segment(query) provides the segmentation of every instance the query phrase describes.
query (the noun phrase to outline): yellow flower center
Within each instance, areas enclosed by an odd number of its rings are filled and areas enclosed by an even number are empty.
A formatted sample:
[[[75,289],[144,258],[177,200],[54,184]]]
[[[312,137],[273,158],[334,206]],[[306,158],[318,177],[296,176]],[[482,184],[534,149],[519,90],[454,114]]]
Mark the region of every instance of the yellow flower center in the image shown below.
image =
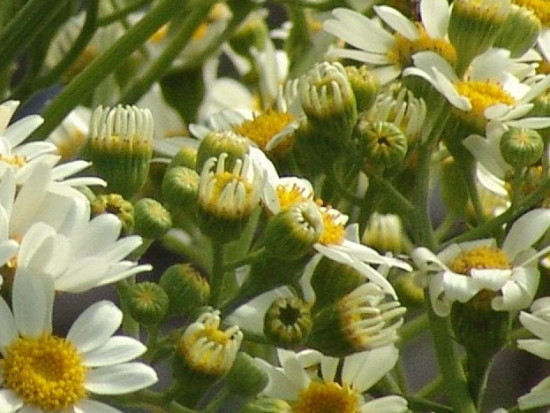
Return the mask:
[[[542,26],[550,26],[550,1],[546,0],[512,0],[512,3],[529,10],[533,12],[540,21]]]
[[[230,218],[237,218],[246,213],[252,208],[251,201],[254,190],[254,186],[243,177],[227,171],[223,172],[217,173],[213,176],[214,183],[203,207],[212,212]]]
[[[389,59],[397,64],[401,67],[406,67],[412,65],[412,55],[418,52],[425,51],[431,51],[436,52],[452,65],[456,63],[457,57],[455,49],[447,40],[440,38],[431,38],[426,32],[422,25],[419,22],[418,27],[420,34],[416,40],[410,40],[398,33],[394,33],[395,42],[394,46],[388,53]]]
[[[82,360],[73,344],[62,338],[52,336],[48,334],[44,334],[36,338],[26,338],[22,337],[15,340],[8,346],[3,363],[4,387],[12,390],[23,400],[25,404],[37,407],[47,412],[59,412],[69,408],[87,396],[87,392],[84,386],[85,376],[87,368],[82,364]]]
[[[291,206],[298,203],[306,201],[311,199],[311,196],[307,196],[307,194],[304,194],[305,190],[297,185],[293,185],[292,187],[286,187],[282,185],[276,186],[276,191],[279,202],[280,208],[281,210],[285,210]]]
[[[467,112],[456,109],[455,114],[461,119],[468,124],[479,130],[483,130],[486,122],[484,113],[487,108],[493,105],[501,103],[510,106],[515,104],[515,100],[510,94],[503,90],[499,84],[493,81],[477,81],[472,80],[468,81],[458,81],[455,86],[459,94],[468,98],[472,106],[471,110]]]
[[[298,401],[292,407],[292,413],[358,413],[360,406],[360,398],[359,394],[348,386],[343,386],[334,382],[323,383],[312,381],[308,387],[300,391]]]
[[[23,156],[17,155],[8,156],[0,154],[0,161],[1,161],[17,168],[21,168],[27,164],[27,158]]]
[[[340,244],[344,241],[345,235],[345,223],[341,222],[340,217],[340,213],[334,209],[328,208],[321,208],[321,214],[323,222],[323,232],[319,240],[320,243],[325,245],[336,244]]]
[[[462,253],[454,259],[450,266],[451,270],[459,274],[470,275],[472,269],[511,269],[511,263],[509,258],[505,252],[498,248],[486,246],[480,246]]]
[[[63,160],[67,160],[75,157],[83,146],[87,139],[87,135],[86,135],[80,130],[75,130],[68,135],[66,139],[63,139],[56,143],[57,149],[59,154]]]
[[[232,127],[235,133],[248,138],[257,144],[261,149],[265,151],[266,146],[275,135],[283,131],[295,118],[292,114],[270,110],[254,117],[254,119],[245,121],[238,125]],[[289,136],[289,139],[285,139],[281,144],[276,146],[270,153],[277,157],[283,154],[292,146],[293,140],[293,136]]]

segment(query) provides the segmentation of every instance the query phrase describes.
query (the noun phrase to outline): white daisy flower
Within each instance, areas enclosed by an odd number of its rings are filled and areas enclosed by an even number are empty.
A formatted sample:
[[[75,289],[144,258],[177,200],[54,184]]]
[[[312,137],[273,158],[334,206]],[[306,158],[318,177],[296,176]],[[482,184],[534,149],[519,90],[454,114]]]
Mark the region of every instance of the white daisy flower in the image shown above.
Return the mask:
[[[522,311],[519,316],[520,321],[523,326],[538,338],[522,339],[517,340],[518,348],[529,352],[545,360],[550,360],[550,297],[543,297],[534,301],[530,308],[530,312]],[[531,389],[529,393],[518,398],[519,407],[523,410],[550,405],[550,377],[547,377]]]
[[[396,297],[394,289],[385,277],[368,264],[393,266],[409,272],[412,268],[406,262],[390,257],[382,255],[373,249],[361,244],[357,224],[348,225],[348,216],[329,206],[321,206],[320,210],[323,221],[323,232],[319,241],[313,245],[316,251],[330,259],[351,266],[372,281],[380,286],[386,292]],[[276,213],[292,204],[309,200],[315,200],[320,206],[323,201],[314,199],[312,185],[305,179],[288,177],[279,179],[276,173],[267,176],[268,183],[271,188],[264,188],[263,201],[270,212]]]
[[[134,392],[154,384],[158,379],[155,371],[143,363],[131,361],[145,352],[145,346],[135,339],[113,335],[122,323],[122,313],[112,302],[102,301],[91,306],[80,315],[69,330],[66,337],[59,337],[52,334],[52,318],[54,295],[53,285],[50,279],[21,271],[14,281],[12,301],[13,310],[0,298],[0,350],[3,358],[0,370],[0,404],[4,413],[35,412],[95,413],[100,412],[121,413],[119,410],[93,399],[93,395],[114,395]]]
[[[332,412],[354,412],[367,413],[371,412],[386,413],[407,412],[407,403],[405,399],[399,396],[389,396],[377,398],[366,398],[363,394],[375,384],[388,372],[392,369],[398,358],[398,350],[392,345],[372,350],[354,354],[345,358],[343,362],[340,378],[337,378],[339,359],[325,356],[313,350],[305,350],[299,353],[278,349],[278,356],[281,367],[275,367],[260,359],[256,359],[257,363],[269,375],[269,383],[263,392],[266,396],[286,400],[291,404],[293,412],[310,412],[323,411],[328,406],[332,406]]]
[[[539,124],[540,118],[518,120],[526,115],[532,108],[531,100],[545,91],[550,85],[550,76],[541,77],[534,83],[527,84],[523,82],[510,71],[516,68],[508,50],[492,48],[474,58],[465,76],[461,78],[457,75],[451,65],[439,55],[431,51],[419,52],[413,56],[415,67],[410,67],[404,70],[403,76],[413,75],[421,77],[430,83],[455,109],[453,113],[459,118],[479,131],[483,131],[488,121],[497,120],[512,126],[523,127],[535,127]]]
[[[424,247],[416,248],[411,255],[417,264],[428,276],[430,298],[435,313],[443,317],[449,315],[453,302],[457,301],[463,303],[473,300],[479,305],[497,311],[510,311],[522,309],[530,305],[536,292],[539,281],[538,258],[547,253],[550,247],[538,252],[532,247],[547,230],[550,225],[550,209],[535,209],[520,217],[511,227],[501,246],[498,246],[496,239],[484,239],[451,245],[436,255]]]
[[[142,238],[138,236],[131,236],[119,238],[121,230],[121,221],[112,214],[101,214],[90,220],[81,214],[73,214],[73,219],[59,231],[51,225],[44,222],[36,222],[28,228],[20,241],[20,246],[16,259],[15,278],[19,272],[31,271],[53,280],[56,291],[82,292],[98,286],[114,283],[132,275],[151,270],[151,265],[140,265],[127,257],[143,243]]]
[[[370,65],[383,85],[399,77],[405,67],[411,65],[411,57],[414,53],[427,50],[431,50],[440,53],[442,57],[452,63],[456,62],[456,52],[447,39],[447,31],[450,15],[450,7],[446,0],[422,0],[420,4],[421,22],[415,24],[395,9],[387,6],[374,6],[373,8],[377,15],[393,32],[385,28],[376,19],[370,19],[355,11],[343,8],[337,8],[332,11],[334,19],[327,19],[324,24],[324,29],[330,33],[356,48],[356,50],[336,48],[329,52],[331,56],[356,60]]]

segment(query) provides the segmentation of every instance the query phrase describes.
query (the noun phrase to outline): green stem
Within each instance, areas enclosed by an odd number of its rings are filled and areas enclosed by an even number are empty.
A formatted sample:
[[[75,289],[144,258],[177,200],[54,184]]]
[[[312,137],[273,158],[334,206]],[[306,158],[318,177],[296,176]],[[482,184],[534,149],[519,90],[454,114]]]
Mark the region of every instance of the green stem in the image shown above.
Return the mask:
[[[400,342],[399,343],[401,347],[421,334],[429,329],[429,320],[427,314],[423,313],[422,314],[407,322],[399,329]]]
[[[205,0],[195,3],[193,7],[189,7],[190,13],[181,25],[175,32],[161,54],[150,66],[141,77],[129,84],[120,100],[121,103],[131,104],[136,103],[151,86],[156,81],[165,73],[192,38],[193,34],[200,24],[204,21],[212,6],[217,1],[213,0]]]
[[[413,411],[429,411],[433,413],[452,413],[456,411],[447,406],[424,399],[418,397],[404,396],[408,403],[408,407]]]
[[[115,402],[125,406],[134,406],[143,408],[144,406],[148,406],[154,409],[161,409],[162,412],[169,413],[196,413],[196,410],[185,407],[169,398],[163,393],[159,393],[148,390],[143,390],[131,394],[118,396],[113,396],[112,398]]]
[[[265,247],[261,247],[255,251],[248,254],[244,257],[227,263],[223,267],[225,271],[230,271],[237,268],[251,263],[255,261],[264,256],[266,251]]]
[[[106,26],[119,20],[127,16],[131,13],[139,10],[144,6],[153,1],[151,0],[136,0],[135,2],[113,13],[98,20],[98,26]]]
[[[89,66],[78,75],[62,90],[45,110],[42,115],[46,121],[32,134],[32,139],[36,140],[47,135],[54,130],[70,111],[89,97],[97,86],[125,60],[132,52],[141,47],[143,43],[175,14],[181,7],[181,0],[162,0],[139,21],[124,34],[121,38],[102,54],[92,61]]]
[[[431,397],[435,395],[441,394],[444,387],[443,377],[439,375],[429,382],[420,389],[419,389],[415,395],[415,397],[422,398],[426,398]]]
[[[221,303],[223,287],[225,278],[224,257],[224,243],[217,242],[213,239],[213,254],[212,269],[210,279],[211,294],[210,295],[210,304],[217,309]]]

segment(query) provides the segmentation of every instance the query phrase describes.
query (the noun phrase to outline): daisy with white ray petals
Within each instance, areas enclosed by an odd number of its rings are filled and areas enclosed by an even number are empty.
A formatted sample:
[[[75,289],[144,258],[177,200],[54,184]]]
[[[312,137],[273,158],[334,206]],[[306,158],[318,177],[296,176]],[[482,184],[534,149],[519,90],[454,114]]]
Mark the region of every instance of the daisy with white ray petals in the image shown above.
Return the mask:
[[[538,259],[549,251],[550,247],[538,252],[532,247],[550,227],[550,209],[535,209],[520,217],[511,227],[501,247],[498,246],[495,239],[485,239],[450,245],[436,256],[426,248],[422,247],[415,249],[412,254],[414,260],[427,277],[431,302],[436,314],[443,317],[449,315],[453,302],[467,303],[474,299],[476,305],[496,311],[512,311],[528,307],[533,300],[538,286],[540,274],[537,265]]]
[[[329,206],[322,206],[322,201],[314,199],[313,188],[310,182],[304,179],[293,177],[279,178],[276,173],[267,174],[268,185],[264,188],[263,201],[266,206],[272,213],[276,213],[296,203],[313,199],[319,206],[323,222],[323,231],[319,242],[314,244],[314,250],[330,259],[350,266],[381,287],[386,292],[395,297],[395,291],[386,278],[369,264],[390,266],[399,268],[408,271],[412,269],[408,263],[388,256],[383,256],[373,249],[361,244],[357,224],[352,224],[347,226],[348,216]]]
[[[80,315],[69,330],[65,338],[56,336],[52,332],[52,319],[54,295],[53,285],[50,279],[22,271],[14,281],[12,301],[13,310],[0,298],[0,349],[3,359],[0,368],[0,405],[5,413],[25,412],[42,413],[60,412],[69,413],[122,413],[118,410],[90,397],[94,395],[113,395],[129,393],[148,387],[158,380],[155,371],[145,364],[131,361],[145,352],[145,345],[132,338],[113,335],[122,323],[122,312],[111,302],[101,301],[91,306]]]
[[[393,33],[383,27],[377,20],[368,18],[357,12],[343,8],[335,8],[332,13],[335,19],[327,19],[324,24],[325,30],[356,48],[357,50],[336,48],[329,52],[332,56],[351,59],[366,63],[373,66],[373,71],[384,85],[400,76],[404,68],[411,64],[411,56],[418,51],[431,50],[441,54],[441,56],[452,64],[456,61],[456,52],[447,39],[447,30],[449,22],[450,8],[446,0],[422,0],[420,4],[421,21],[415,24],[395,9],[387,6],[375,6],[374,10],[380,19],[392,29]]]
[[[372,350],[354,354],[345,358],[343,363],[340,380],[336,378],[338,369],[339,359],[325,356],[315,350],[306,350],[296,353],[290,351],[279,349],[278,356],[281,367],[275,367],[260,359],[256,359],[257,363],[269,375],[269,383],[263,392],[266,396],[286,400],[291,404],[293,413],[312,413],[329,411],[344,413],[398,413],[407,411],[407,403],[404,398],[397,396],[389,396],[372,399],[365,398],[362,394],[373,386],[389,371],[393,368],[398,358],[398,351],[392,344]]]
[[[529,352],[545,360],[550,360],[550,297],[543,297],[534,301],[530,308],[530,312],[522,311],[519,316],[520,321],[523,326],[538,338],[521,339],[517,340],[517,344],[518,348]],[[550,377],[547,377],[538,384],[527,394],[522,396],[518,399],[518,403],[521,409],[530,409],[542,406],[550,405]]]
[[[536,128],[540,124],[541,118],[527,118],[518,120],[527,114],[533,107],[530,101],[545,91],[550,85],[550,76],[543,76],[533,83],[522,82],[511,70],[517,70],[517,62],[510,58],[510,52],[505,49],[492,48],[474,58],[465,76],[461,78],[456,74],[452,66],[439,55],[431,51],[419,52],[413,56],[415,67],[410,67],[404,70],[403,76],[418,76],[428,81],[456,109],[454,113],[466,122],[479,130],[483,130],[487,122],[491,120],[498,120],[514,127]]]

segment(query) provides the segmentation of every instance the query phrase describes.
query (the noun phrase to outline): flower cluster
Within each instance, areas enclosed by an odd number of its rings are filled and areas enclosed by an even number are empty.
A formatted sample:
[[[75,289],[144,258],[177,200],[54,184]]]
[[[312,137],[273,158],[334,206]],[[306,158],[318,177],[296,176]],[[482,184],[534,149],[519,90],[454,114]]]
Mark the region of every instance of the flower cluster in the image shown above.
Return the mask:
[[[550,360],[550,103],[550,3],[542,0],[341,0],[217,0],[73,1],[32,0],[0,4],[0,43],[5,48],[0,70],[0,412],[87,413],[120,412],[135,408],[156,412],[211,412],[362,413],[520,411],[550,406],[550,377],[529,377],[540,384],[494,396],[487,381],[501,351],[526,351],[545,360]],[[96,301],[74,312],[69,302]],[[435,366],[420,354],[434,352]],[[74,314],[72,326],[62,325],[65,316]],[[511,374],[526,374],[525,368],[513,366]]]

